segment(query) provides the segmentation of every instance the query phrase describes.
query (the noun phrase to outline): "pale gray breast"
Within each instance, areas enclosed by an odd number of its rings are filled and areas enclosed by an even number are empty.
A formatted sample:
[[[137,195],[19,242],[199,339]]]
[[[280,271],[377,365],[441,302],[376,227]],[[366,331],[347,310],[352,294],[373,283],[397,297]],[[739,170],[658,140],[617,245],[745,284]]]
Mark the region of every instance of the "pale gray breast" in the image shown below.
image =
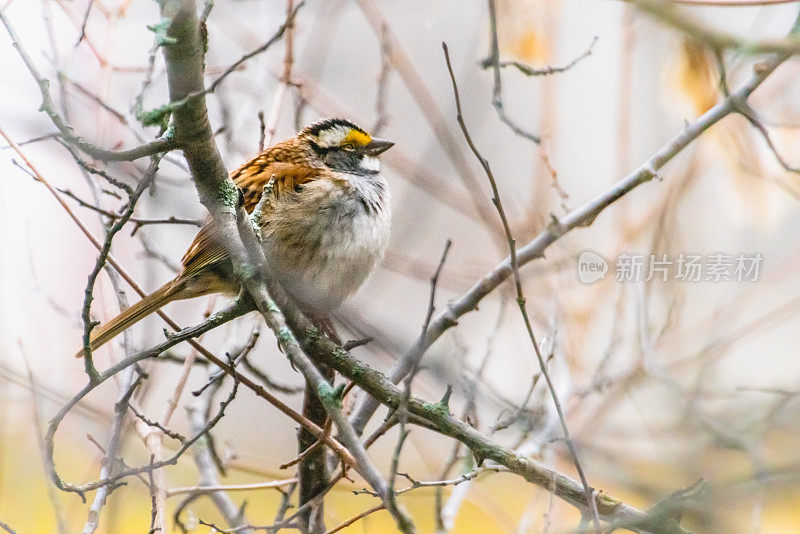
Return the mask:
[[[308,183],[297,193],[283,196],[275,205],[275,211],[263,229],[262,238],[271,268],[286,288],[308,311],[326,313],[336,308],[362,285],[382,256],[388,243],[390,222],[389,194],[387,184],[380,174],[363,176],[357,175],[343,175],[347,182],[344,186],[321,180]]]

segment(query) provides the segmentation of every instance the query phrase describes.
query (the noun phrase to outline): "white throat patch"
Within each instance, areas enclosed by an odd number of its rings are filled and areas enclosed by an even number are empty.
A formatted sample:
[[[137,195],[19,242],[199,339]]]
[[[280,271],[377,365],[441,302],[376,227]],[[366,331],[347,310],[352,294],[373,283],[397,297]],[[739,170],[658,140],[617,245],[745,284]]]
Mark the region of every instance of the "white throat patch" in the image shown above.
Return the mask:
[[[373,156],[365,156],[361,159],[361,168],[371,172],[380,172],[380,162],[378,158]]]

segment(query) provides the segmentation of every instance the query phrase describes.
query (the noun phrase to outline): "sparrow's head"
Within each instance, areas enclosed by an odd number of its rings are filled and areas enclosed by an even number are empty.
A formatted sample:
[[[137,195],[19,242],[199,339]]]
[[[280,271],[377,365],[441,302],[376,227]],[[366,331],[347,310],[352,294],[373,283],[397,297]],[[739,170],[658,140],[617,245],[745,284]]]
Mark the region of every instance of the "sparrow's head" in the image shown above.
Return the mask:
[[[299,133],[299,137],[309,143],[325,165],[336,171],[362,175],[375,174],[380,171],[380,164],[378,156],[393,146],[393,142],[373,138],[364,130],[348,120],[337,118],[326,118],[307,127]]]

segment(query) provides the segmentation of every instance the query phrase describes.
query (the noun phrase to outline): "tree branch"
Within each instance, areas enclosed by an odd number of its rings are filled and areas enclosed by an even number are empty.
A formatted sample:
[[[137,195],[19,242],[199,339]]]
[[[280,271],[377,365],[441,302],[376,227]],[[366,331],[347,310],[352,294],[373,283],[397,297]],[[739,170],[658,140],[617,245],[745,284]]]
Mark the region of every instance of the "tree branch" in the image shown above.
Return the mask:
[[[173,110],[173,121],[176,138],[181,144],[202,202],[211,213],[233,265],[234,272],[277,337],[286,354],[315,388],[315,392],[339,430],[340,437],[355,459],[354,467],[382,497],[387,508],[403,532],[413,532],[413,526],[405,514],[394,502],[394,495],[387,492],[387,485],[369,459],[364,448],[343,412],[332,387],[308,358],[283,322],[281,314],[269,295],[265,281],[270,282],[265,259],[249,217],[240,204],[240,194],[228,176],[215,142],[208,118],[205,99],[193,98]],[[204,92],[203,71],[203,50],[194,0],[165,0],[161,5],[161,18],[171,21],[166,34],[173,40],[164,49],[171,103],[181,101],[191,94]],[[282,295],[280,288],[270,283],[269,292]]]
[[[679,30],[717,50],[730,49],[736,49],[747,54],[754,55],[767,53],[788,54],[795,54],[800,52],[800,37],[793,31],[787,37],[777,40],[750,41],[746,39],[742,39],[730,34],[713,30],[686,16],[674,6],[672,1],[667,2],[658,0],[628,0],[640,9],[660,22]]]
[[[707,130],[732,113],[738,112],[736,102],[746,101],[749,97],[791,54],[787,52],[781,52],[756,65],[751,75],[736,91],[689,124],[636,169],[616,183],[612,188],[559,219],[554,218],[544,231],[517,251],[518,265],[522,266],[538,258],[543,258],[547,248],[572,230],[590,226],[601,212],[637,187],[652,180],[659,170]],[[465,293],[453,301],[433,319],[425,335],[419,337],[415,342],[391,367],[386,376],[396,384],[414,368],[430,346],[446,331],[456,324],[461,316],[476,309],[480,301],[495,289],[512,274],[511,258],[508,257],[479,280]],[[378,400],[366,398],[350,417],[357,431],[361,432],[379,405]],[[793,36],[798,24],[797,19],[792,31]]]
[[[50,94],[49,81],[42,76],[26,51],[22,46],[19,38],[2,10],[0,10],[0,21],[5,27],[12,41],[12,44],[36,82],[42,97],[42,103],[41,110],[45,112],[59,131],[63,139],[95,159],[106,161],[132,161],[143,157],[152,156],[178,148],[174,140],[169,137],[157,139],[135,148],[119,151],[109,150],[98,147],[85,139],[75,135],[72,128],[56,110],[54,103]]]
[[[430,423],[440,433],[454,438],[468,446],[479,461],[490,460],[504,466],[510,471],[543,488],[554,486],[556,495],[583,511],[590,507],[581,483],[548,468],[530,458],[518,455],[514,451],[500,446],[468,424],[452,416],[445,405],[427,402],[411,395],[406,403],[409,413]],[[294,307],[290,305],[282,308],[288,324],[297,337],[304,351],[317,362],[331,367],[345,376],[356,381],[363,390],[391,408],[399,409],[406,393],[381,373],[371,368],[350,355],[324,336]],[[626,504],[600,491],[594,495],[595,502],[600,518],[610,523],[618,522],[635,523],[643,531],[665,533],[687,533],[679,527],[668,528],[656,522],[649,515]]]

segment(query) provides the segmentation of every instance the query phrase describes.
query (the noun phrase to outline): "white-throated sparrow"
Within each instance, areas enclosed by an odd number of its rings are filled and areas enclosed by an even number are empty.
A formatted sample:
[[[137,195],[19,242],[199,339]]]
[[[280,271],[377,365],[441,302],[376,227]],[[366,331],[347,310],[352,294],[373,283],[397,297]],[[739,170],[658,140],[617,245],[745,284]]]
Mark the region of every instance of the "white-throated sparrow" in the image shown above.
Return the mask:
[[[327,118],[306,127],[295,137],[267,149],[231,173],[232,180],[242,192],[245,210],[250,214],[261,199],[265,186],[271,182],[268,193],[271,197],[260,205],[260,236],[271,273],[306,312],[323,318],[358,289],[366,279],[383,253],[388,242],[390,221],[388,185],[380,174],[379,155],[391,147],[394,143],[371,138],[363,129],[344,119]],[[201,229],[182,259],[182,269],[178,276],[91,333],[91,347],[96,349],[121,332],[171,301],[197,297],[211,293],[237,294],[240,289],[225,249],[216,238],[214,224],[208,224]]]

